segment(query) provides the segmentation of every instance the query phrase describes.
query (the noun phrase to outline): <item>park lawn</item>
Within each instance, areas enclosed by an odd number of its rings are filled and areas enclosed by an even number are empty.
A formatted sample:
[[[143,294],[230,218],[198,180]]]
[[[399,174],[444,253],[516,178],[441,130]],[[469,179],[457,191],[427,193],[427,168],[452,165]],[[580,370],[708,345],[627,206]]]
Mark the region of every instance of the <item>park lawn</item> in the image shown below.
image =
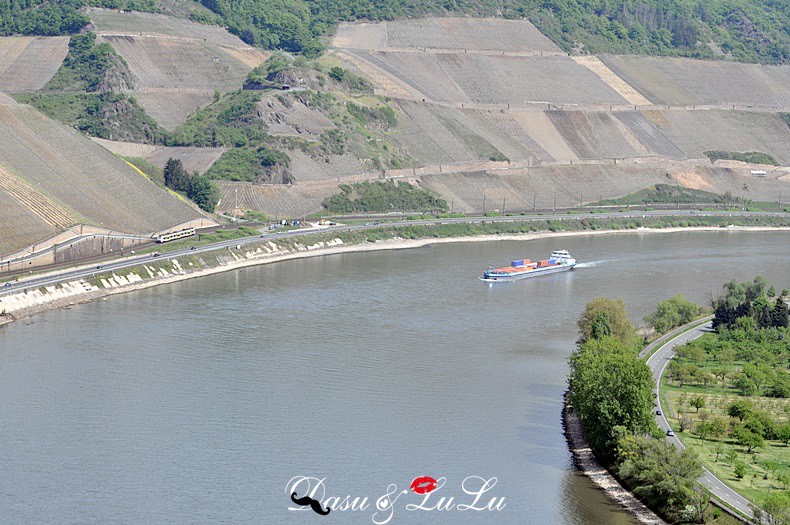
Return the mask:
[[[747,398],[734,394],[711,393],[716,389],[709,388],[668,385],[664,379],[661,384],[662,405],[665,409],[665,414],[675,432],[684,445],[697,453],[702,464],[723,481],[745,497],[759,506],[769,491],[787,488],[778,479],[778,474],[790,475],[790,448],[779,441],[765,441],[765,446],[749,453],[729,437],[717,437],[707,436],[704,441],[696,434],[689,430],[680,433],[680,414],[685,414],[695,427],[701,416],[706,413],[710,417],[723,417],[729,421],[726,411],[728,405],[736,400],[748,399],[753,402],[756,408],[768,412],[774,420],[780,423],[787,420],[790,409],[790,400],[761,397],[756,396]],[[705,406],[698,414],[695,408],[688,406],[689,399],[699,396],[705,397]],[[734,465],[736,461],[742,462],[746,468],[745,476],[738,480],[734,472]],[[737,455],[734,461],[727,458],[728,451],[734,451]],[[773,473],[767,466],[774,461],[777,467]],[[717,461],[716,444],[720,444],[722,448]]]

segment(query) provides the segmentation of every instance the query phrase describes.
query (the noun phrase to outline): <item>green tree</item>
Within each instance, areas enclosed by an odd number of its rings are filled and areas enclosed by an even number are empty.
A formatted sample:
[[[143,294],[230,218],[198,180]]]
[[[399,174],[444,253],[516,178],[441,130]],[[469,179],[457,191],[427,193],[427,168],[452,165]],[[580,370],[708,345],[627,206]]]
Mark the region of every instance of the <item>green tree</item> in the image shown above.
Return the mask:
[[[330,69],[329,74],[330,78],[338,82],[343,82],[344,78],[345,80],[346,71],[340,67],[335,66]]]
[[[188,197],[202,209],[208,212],[213,212],[220,197],[220,191],[218,187],[215,183],[204,176],[196,176],[192,178],[189,188]]]
[[[734,385],[739,391],[740,395],[745,396],[754,396],[757,392],[757,386],[754,381],[745,375],[741,375],[734,383]]]
[[[657,332],[662,333],[667,332],[672,329],[692,321],[699,314],[699,307],[692,302],[687,300],[680,295],[677,295],[658,304],[656,311],[646,317],[645,320],[656,329]]]
[[[591,338],[596,339],[600,339],[603,337],[612,335],[612,329],[606,312],[601,312],[598,316],[593,324],[591,334]]]
[[[712,423],[706,421],[700,422],[697,426],[697,432],[700,437],[700,439],[704,441],[707,436],[711,434],[712,428]]]
[[[707,355],[703,348],[696,344],[692,343],[687,344],[678,349],[678,355],[683,358],[687,359],[693,363],[699,364],[705,359]]]
[[[727,413],[730,417],[737,418],[742,422],[749,415],[755,411],[754,406],[752,402],[748,400],[739,400],[730,404],[727,409]]]
[[[691,406],[696,408],[696,413],[699,413],[699,409],[705,407],[705,398],[701,396],[699,396],[691,400],[690,404]]]
[[[746,466],[743,462],[737,461],[734,466],[734,473],[737,479],[741,479],[745,476],[746,470]]]
[[[745,426],[742,425],[735,428],[732,433],[732,436],[735,441],[746,448],[746,452],[749,453],[754,449],[764,446],[764,441],[762,437]]]
[[[622,426],[629,432],[649,433],[654,429],[652,383],[651,369],[625,345],[613,337],[607,336],[580,346],[570,357],[569,399],[580,419],[593,449],[606,456],[611,454],[608,446],[614,426]]]
[[[188,173],[185,169],[181,160],[179,159],[169,158],[166,163],[164,169],[164,173],[165,185],[169,188],[178,191],[188,192],[190,188],[190,178]]]
[[[767,494],[762,503],[762,508],[751,506],[756,523],[763,525],[785,525],[790,524],[790,492],[786,490],[774,491]]]
[[[790,422],[786,422],[781,425],[778,431],[779,436],[779,440],[781,440],[787,447],[790,442]]]
[[[611,335],[626,345],[635,345],[637,341],[636,332],[633,323],[627,314],[624,301],[621,298],[616,300],[604,297],[599,297],[587,303],[583,314],[578,323],[581,334],[579,341],[580,345],[592,338],[593,326],[599,318],[602,313],[605,313],[611,330]]]
[[[642,501],[652,508],[656,509],[671,521],[681,520],[690,505],[700,516],[707,504],[706,492],[701,490],[696,480],[702,474],[702,468],[695,454],[688,449],[679,450],[673,445],[669,445],[662,439],[655,439],[651,437],[618,432],[618,439],[616,472]]]
[[[710,421],[711,425],[711,435],[717,437],[721,436],[725,434],[727,430],[727,423],[723,418],[719,417],[715,417]]]
[[[788,306],[784,301],[783,298],[777,298],[771,312],[771,325],[780,328],[787,328],[789,323],[788,316],[789,311]]]

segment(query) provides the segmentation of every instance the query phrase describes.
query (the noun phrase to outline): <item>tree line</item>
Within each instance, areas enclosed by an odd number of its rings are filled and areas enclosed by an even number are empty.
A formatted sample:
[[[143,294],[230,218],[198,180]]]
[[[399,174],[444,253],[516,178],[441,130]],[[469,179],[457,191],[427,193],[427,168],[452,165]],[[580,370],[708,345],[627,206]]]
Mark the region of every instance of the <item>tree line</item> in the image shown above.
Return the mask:
[[[649,367],[637,356],[642,341],[627,314],[624,301],[598,297],[587,304],[578,324],[581,335],[569,360],[568,395],[569,404],[579,417],[591,447],[599,459],[631,490],[652,509],[669,521],[703,522],[708,514],[709,494],[696,480],[702,473],[702,467],[695,455],[687,449],[680,450],[666,441],[654,418],[653,381]]]
[[[189,174],[185,169],[181,160],[170,158],[166,163],[164,170],[164,175],[165,185],[172,190],[186,193],[187,197],[194,202],[202,209],[208,212],[214,212],[216,205],[220,198],[220,191],[218,186],[206,176],[199,175],[198,173]]]

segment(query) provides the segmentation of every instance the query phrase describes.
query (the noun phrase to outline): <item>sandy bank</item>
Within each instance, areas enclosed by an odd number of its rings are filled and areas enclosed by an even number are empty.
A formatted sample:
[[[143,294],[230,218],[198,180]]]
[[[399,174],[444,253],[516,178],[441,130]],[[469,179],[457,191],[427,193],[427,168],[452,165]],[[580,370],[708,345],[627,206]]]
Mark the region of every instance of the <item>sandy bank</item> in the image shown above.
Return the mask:
[[[212,268],[186,269],[181,267],[177,259],[164,259],[174,264],[174,268],[160,275],[151,274],[150,279],[135,279],[113,276],[118,280],[104,287],[91,286],[83,280],[47,287],[46,291],[35,290],[0,298],[0,312],[6,311],[6,315],[0,315],[0,325],[47,310],[89,301],[108,296],[147,288],[257,265],[274,263],[297,259],[344,253],[407,249],[442,243],[506,241],[525,241],[538,239],[598,235],[628,234],[635,235],[698,231],[722,232],[790,231],[787,227],[772,228],[768,227],[679,227],[659,229],[642,228],[634,230],[588,230],[515,234],[502,234],[456,237],[412,239],[396,238],[356,244],[337,244],[319,247],[313,246],[290,250],[245,252],[244,256],[233,255]],[[73,293],[64,294],[64,289],[73,289]],[[225,253],[226,249],[218,249],[217,252]],[[14,301],[15,297],[21,300]]]

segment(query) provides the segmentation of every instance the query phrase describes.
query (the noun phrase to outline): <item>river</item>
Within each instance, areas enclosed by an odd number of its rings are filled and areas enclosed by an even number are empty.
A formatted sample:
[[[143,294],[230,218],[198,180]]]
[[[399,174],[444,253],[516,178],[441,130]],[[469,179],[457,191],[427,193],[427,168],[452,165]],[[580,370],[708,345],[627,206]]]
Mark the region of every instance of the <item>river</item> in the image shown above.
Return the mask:
[[[149,289],[38,315],[0,328],[0,473],[0,523],[296,523],[315,522],[372,523],[392,514],[390,523],[466,523],[627,524],[631,519],[575,472],[562,432],[560,414],[569,354],[577,336],[576,322],[586,302],[598,296],[623,297],[634,320],[641,320],[659,301],[679,293],[703,305],[729,279],[748,280],[761,273],[779,288],[790,288],[790,234],[726,232],[641,233],[549,239],[441,244],[411,250],[344,254],[265,265]],[[519,258],[542,258],[555,248],[566,248],[583,263],[574,271],[490,287],[476,279],[485,267]],[[290,512],[289,481],[297,475],[323,479],[324,496],[368,498],[365,510],[335,510],[326,519],[310,511]],[[388,492],[401,493],[417,475],[446,480],[425,506],[453,496],[450,510],[407,509],[423,499],[410,491],[378,514],[375,501]],[[474,497],[463,492],[495,477],[497,483],[479,499],[479,506],[504,502],[502,510],[459,511],[457,504],[471,504]]]

